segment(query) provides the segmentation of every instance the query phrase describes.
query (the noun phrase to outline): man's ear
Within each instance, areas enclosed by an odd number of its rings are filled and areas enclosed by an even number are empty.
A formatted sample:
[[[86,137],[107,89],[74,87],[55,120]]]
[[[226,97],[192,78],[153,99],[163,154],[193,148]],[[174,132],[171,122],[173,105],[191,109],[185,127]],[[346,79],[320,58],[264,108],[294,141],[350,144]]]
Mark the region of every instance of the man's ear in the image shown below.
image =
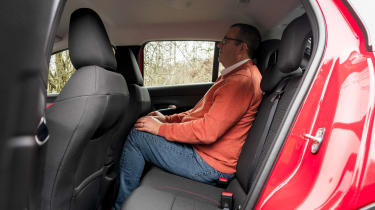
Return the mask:
[[[247,55],[248,48],[247,43],[243,42],[241,44],[241,51],[245,52]]]
[[[248,49],[247,43],[243,42],[241,44],[241,49],[245,50],[247,53]]]

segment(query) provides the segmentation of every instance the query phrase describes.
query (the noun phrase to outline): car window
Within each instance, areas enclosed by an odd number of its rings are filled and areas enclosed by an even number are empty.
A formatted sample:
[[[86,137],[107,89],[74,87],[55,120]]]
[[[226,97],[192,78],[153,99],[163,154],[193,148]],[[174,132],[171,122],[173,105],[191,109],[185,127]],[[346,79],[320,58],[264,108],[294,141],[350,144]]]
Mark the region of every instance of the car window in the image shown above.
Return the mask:
[[[59,94],[62,89],[75,71],[75,69],[72,64],[70,60],[69,52],[68,50],[64,50],[64,51],[59,52],[52,55],[50,61],[48,78],[48,82],[47,93],[50,94]]]
[[[147,43],[144,47],[144,60],[143,62],[144,86],[160,86],[199,83],[208,82],[212,82],[213,67],[215,46],[215,42],[211,41],[153,41]]]

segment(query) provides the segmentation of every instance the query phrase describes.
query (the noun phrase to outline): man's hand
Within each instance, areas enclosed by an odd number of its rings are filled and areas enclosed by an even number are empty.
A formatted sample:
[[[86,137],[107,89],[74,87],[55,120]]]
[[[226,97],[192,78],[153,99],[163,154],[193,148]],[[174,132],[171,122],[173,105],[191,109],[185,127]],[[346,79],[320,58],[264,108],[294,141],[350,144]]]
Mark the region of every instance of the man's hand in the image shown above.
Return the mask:
[[[135,126],[136,130],[141,131],[143,131],[151,133],[155,135],[157,135],[160,127],[162,124],[156,117],[152,116],[146,116],[140,118],[136,121]]]
[[[150,112],[147,116],[152,116],[154,117],[161,122],[164,123],[166,122],[166,118],[165,115],[164,115],[158,111],[152,111],[154,112]]]

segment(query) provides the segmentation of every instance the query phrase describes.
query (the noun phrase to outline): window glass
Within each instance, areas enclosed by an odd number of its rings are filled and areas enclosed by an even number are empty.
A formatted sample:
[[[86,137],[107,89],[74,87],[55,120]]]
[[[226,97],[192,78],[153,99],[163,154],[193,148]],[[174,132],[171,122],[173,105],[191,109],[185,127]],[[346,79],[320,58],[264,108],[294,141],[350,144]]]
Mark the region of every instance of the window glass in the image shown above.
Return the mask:
[[[69,52],[70,51],[66,50],[55,54],[51,56],[49,68],[47,93],[50,94],[58,94],[65,85],[75,71],[75,69],[70,61]]]
[[[198,83],[207,82],[212,82],[213,62],[214,58],[215,42],[209,41],[154,41],[146,44],[144,48],[144,82],[145,86],[159,86]]]

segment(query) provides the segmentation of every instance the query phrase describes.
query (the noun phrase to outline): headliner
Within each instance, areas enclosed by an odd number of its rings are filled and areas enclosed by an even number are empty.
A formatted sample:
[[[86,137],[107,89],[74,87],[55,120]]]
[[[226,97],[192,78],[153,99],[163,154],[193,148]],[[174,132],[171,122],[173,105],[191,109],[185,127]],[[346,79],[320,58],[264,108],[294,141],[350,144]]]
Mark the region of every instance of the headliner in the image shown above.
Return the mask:
[[[114,45],[140,45],[151,40],[220,40],[230,25],[238,22],[252,24],[258,27],[264,39],[276,38],[280,38],[282,32],[285,27],[290,21],[305,12],[298,0],[283,0],[282,3],[278,0],[104,0],[68,0],[65,7],[57,33],[53,52],[67,48],[68,25],[71,13],[76,9],[85,7],[93,9],[100,15],[107,29],[110,39]]]

